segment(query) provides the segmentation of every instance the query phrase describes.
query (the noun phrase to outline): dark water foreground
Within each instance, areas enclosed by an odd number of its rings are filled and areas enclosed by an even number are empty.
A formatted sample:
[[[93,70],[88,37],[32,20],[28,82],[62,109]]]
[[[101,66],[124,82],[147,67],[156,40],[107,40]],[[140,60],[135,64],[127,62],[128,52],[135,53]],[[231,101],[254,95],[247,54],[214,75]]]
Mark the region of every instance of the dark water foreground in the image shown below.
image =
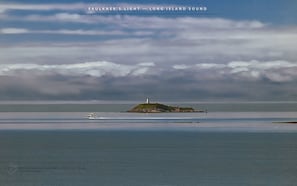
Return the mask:
[[[276,133],[222,132],[160,131],[13,131],[0,131],[0,186],[58,186],[75,185],[138,186],[233,186],[257,185],[284,186],[297,185],[297,133]]]

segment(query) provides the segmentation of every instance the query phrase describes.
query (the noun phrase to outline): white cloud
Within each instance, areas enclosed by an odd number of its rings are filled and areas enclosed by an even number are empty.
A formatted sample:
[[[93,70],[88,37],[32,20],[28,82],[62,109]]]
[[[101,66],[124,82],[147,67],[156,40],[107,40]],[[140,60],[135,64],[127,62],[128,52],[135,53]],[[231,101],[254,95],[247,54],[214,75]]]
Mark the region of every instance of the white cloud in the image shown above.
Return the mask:
[[[146,62],[142,63],[137,64],[140,66],[151,67],[155,66],[155,63],[153,62]]]
[[[161,69],[185,70],[211,71],[219,77],[230,76],[246,79],[259,80],[266,78],[272,81],[291,81],[297,78],[289,69],[295,69],[297,58],[296,53],[297,27],[277,27],[255,20],[231,20],[219,18],[183,17],[178,18],[150,16],[127,16],[112,15],[108,16],[94,15],[86,15],[75,13],[57,13],[45,15],[33,13],[35,14],[22,17],[24,21],[61,22],[71,22],[89,24],[81,29],[71,29],[67,26],[50,30],[36,30],[32,28],[0,28],[0,34],[45,34],[69,35],[82,36],[115,36],[89,42],[76,42],[75,38],[70,42],[61,42],[57,39],[53,41],[39,40],[38,43],[8,44],[10,45],[0,44],[0,62],[15,64],[32,63],[38,65],[40,69],[48,67],[49,69],[65,73],[72,72],[75,66],[69,66],[73,63],[81,63],[81,59],[91,61],[97,60],[116,61],[119,63],[99,64],[92,64],[93,68],[79,67],[83,69],[80,73],[95,76],[102,76],[102,74],[110,74],[122,76],[152,73],[151,69]],[[66,4],[38,5],[32,7],[15,4],[11,7],[2,4],[0,7],[1,11],[11,9],[45,10],[60,9],[80,9],[88,6],[88,4],[73,4],[66,6]],[[68,67],[47,65],[43,64],[64,63]],[[154,61],[154,63],[139,63],[142,61]],[[103,25],[102,27],[93,27],[92,24]],[[74,74],[80,72],[77,68]]]
[[[171,70],[165,66],[157,65],[152,62],[141,63],[128,65],[104,61],[90,62],[70,64],[53,65],[31,64],[4,64],[0,65],[0,75],[17,76],[51,75],[57,73],[66,76],[85,76],[100,77],[107,76],[121,78],[119,77],[138,76],[153,75],[157,77],[162,75],[165,71],[170,76],[175,76],[175,72],[182,71],[190,74],[194,72],[199,80],[216,79],[219,81],[225,79],[236,79],[242,81],[257,81],[267,79],[273,82],[288,82],[297,80],[297,74],[293,72],[297,70],[297,63],[285,61],[259,61],[254,60],[250,61],[233,61],[226,64],[196,64],[192,65],[178,64],[173,65]]]
[[[31,64],[4,64],[0,65],[0,75],[5,76],[5,75],[14,76],[23,75],[27,76],[36,75],[47,75],[55,73],[68,76],[83,76],[87,75],[95,77],[109,76],[116,77],[123,77],[132,75],[133,76],[140,76],[150,74],[150,70],[154,67],[154,63],[141,63],[134,65],[125,65],[104,61],[97,62],[91,62],[72,64],[53,65]]]
[[[184,17],[174,18],[170,18],[151,16],[144,17],[138,16],[118,16],[81,15],[76,13],[59,13],[52,15],[33,15],[25,16],[21,19],[25,21],[60,22],[68,22],[85,23],[90,24],[87,29],[83,27],[79,29],[70,29],[66,27],[49,30],[38,30],[27,28],[9,28],[11,34],[22,34],[26,33],[37,34],[79,35],[92,36],[98,35],[103,36],[119,36],[117,37],[105,37],[103,41],[99,40],[98,44],[93,46],[98,40],[94,38],[94,42],[75,42],[77,39],[63,43],[57,39],[48,42],[44,36],[46,45],[54,44],[64,46],[67,51],[69,57],[69,61],[75,61],[70,57],[77,58],[82,58],[94,55],[94,59],[108,59],[112,61],[119,61],[119,58],[127,59],[130,58],[133,62],[144,61],[152,61],[165,63],[180,63],[181,61],[186,64],[199,62],[208,63],[212,63],[217,62],[221,63],[233,60],[246,60],[250,59],[267,60],[275,60],[279,59],[296,60],[297,58],[295,50],[297,37],[296,27],[279,28],[257,21],[238,21],[219,18]],[[46,47],[41,39],[40,44],[34,52],[36,56],[42,48],[47,48],[49,52],[53,47]],[[20,55],[15,57],[15,52],[8,52],[0,56],[0,60],[11,53],[13,54],[9,61],[16,61],[11,58],[24,58]],[[53,56],[65,55],[60,52],[61,46]],[[9,30],[4,29],[3,34],[8,34]],[[79,46],[81,51],[88,51],[87,53],[83,52],[77,52]],[[103,25],[100,28],[92,25]],[[51,58],[50,51],[47,58]],[[14,50],[14,45],[10,50]],[[98,49],[89,49],[93,47]],[[74,48],[73,42],[76,43]],[[26,55],[23,51],[21,54]]]
[[[190,66],[183,64],[179,64],[177,65],[173,65],[173,68],[177,70],[182,70],[192,68]]]
[[[73,87],[69,86],[65,92],[80,92],[79,87],[84,87],[89,80],[91,88],[101,85],[100,78],[111,77],[114,86],[126,84],[122,81],[127,77],[133,79],[131,83],[143,85],[142,81],[159,83],[162,88],[179,79],[180,87],[185,87],[189,90],[202,88],[206,86],[213,91],[221,92],[223,88],[229,92],[229,82],[234,84],[233,90],[244,89],[241,82],[248,83],[261,87],[269,81],[276,86],[282,83],[288,85],[297,81],[297,57],[296,53],[297,27],[293,26],[288,27],[271,25],[255,20],[232,20],[220,18],[189,17],[143,16],[85,14],[88,6],[106,6],[102,4],[87,4],[83,3],[69,4],[0,4],[0,20],[4,20],[10,27],[1,26],[0,33],[3,39],[0,44],[0,76],[18,77],[32,80],[32,88],[36,79],[39,83],[37,90],[59,94],[65,89],[63,82],[51,80],[55,75],[70,76],[64,78],[71,81],[73,77],[81,80],[81,86],[73,83]],[[26,10],[26,15],[18,15],[9,10]],[[121,6],[138,6],[135,4],[114,4]],[[49,23],[47,27],[39,27],[39,23],[45,24]],[[15,35],[20,35],[19,40],[11,39]],[[16,25],[18,20],[22,20],[22,25]],[[35,34],[43,34],[44,37],[36,37]],[[46,79],[48,86],[44,86],[43,80]],[[143,76],[147,78],[134,78]],[[200,82],[207,82],[199,85]],[[39,13],[43,11],[47,14]],[[274,90],[279,90],[277,86]],[[56,87],[56,89],[47,87]]]
[[[59,30],[30,30],[22,28],[3,28],[1,29],[0,30],[0,34],[53,34],[72,35],[128,35],[127,33],[120,31],[108,31],[90,30],[82,30],[84,29],[72,30],[65,29]]]
[[[57,34],[74,35],[125,35],[127,34],[121,31],[107,31],[89,30],[81,30],[83,29],[75,30],[69,30],[63,29],[65,30],[48,30],[32,31],[32,33],[47,34]]]
[[[89,15],[82,15],[75,13],[56,13],[58,14],[50,15],[40,15],[36,14],[30,15],[24,17],[23,20],[27,21],[40,22],[67,22],[86,23],[95,23],[96,19],[93,17]],[[17,17],[12,17],[9,19],[17,19]],[[99,21],[98,19],[97,21]]]
[[[29,30],[22,28],[3,28],[1,29],[0,30],[0,34],[25,34],[30,32]]]
[[[172,66],[174,70],[184,70],[188,71],[195,72],[199,75],[198,79],[211,80],[216,79],[218,81],[226,79],[235,79],[241,81],[261,81],[266,79],[272,82],[286,82],[297,81],[297,62],[281,61],[262,61],[253,60],[249,61],[232,61],[225,64],[213,63],[204,63],[192,65],[177,64]]]
[[[75,21],[80,19],[81,17],[81,15],[79,14],[75,14],[63,13],[59,13],[55,15],[55,18],[59,20],[64,20]]]
[[[201,69],[211,69],[216,68],[214,69],[219,68],[217,69],[222,68],[226,67],[227,66],[223,64],[209,63],[202,63],[200,64],[196,64],[195,66]]]
[[[262,62],[255,60],[251,60],[253,61],[235,61],[228,64],[228,67],[233,68],[242,68],[257,69],[262,70],[273,69],[286,68],[297,67],[297,63],[294,63],[286,61],[276,61]]]
[[[5,12],[9,10],[37,10],[35,11],[42,10],[79,10],[85,7],[86,7],[86,5],[81,3],[65,4],[32,4],[24,3],[26,4],[10,3],[0,3],[0,12]]]
[[[278,82],[286,82],[290,81],[297,80],[297,74],[295,73],[291,73],[292,70],[297,70],[297,64],[296,62],[280,61],[265,61],[263,62],[255,60],[251,60],[253,61],[240,61],[230,62],[227,66],[231,69],[231,73],[245,78],[259,80],[257,79],[264,78],[271,80],[269,81]]]
[[[112,40],[115,45],[108,45],[110,51],[114,49],[113,53],[118,52],[118,46],[126,46],[123,51],[127,51],[128,56],[135,48],[134,41],[138,40],[140,44],[138,50],[144,45],[149,52],[154,50],[158,53],[164,52],[164,56],[175,55],[176,62],[183,60],[189,61],[191,59],[182,59],[183,55],[189,58],[194,58],[198,56],[205,59],[214,58],[220,59],[224,56],[228,60],[245,59],[282,58],[285,56],[290,59],[297,58],[295,54],[297,35],[297,28],[293,26],[284,28],[271,25],[255,20],[232,20],[220,18],[186,17],[181,17],[173,18],[152,16],[106,15],[88,15],[65,11],[46,15],[34,13],[20,17],[12,15],[4,18],[6,20],[13,19],[17,20],[21,19],[25,22],[54,22],[86,24],[92,29],[71,29],[67,28],[67,24],[63,27],[52,30],[35,30],[31,28],[13,28],[18,30],[10,33],[17,34],[32,33],[70,35],[84,35],[88,36],[95,35],[111,35],[122,36],[117,38],[104,38],[107,40]],[[90,4],[54,4],[34,5],[30,6],[27,4],[23,6],[17,4],[10,6],[1,5],[3,9],[22,9],[72,9],[82,9],[87,8]],[[145,44],[140,43],[143,41],[141,37],[147,37],[151,39]],[[94,4],[94,6],[104,6],[104,4]],[[8,31],[3,30],[2,33],[8,34]],[[92,25],[99,25],[102,27],[99,28]],[[127,4],[127,5],[134,6],[134,4]],[[126,39],[124,44],[122,39]],[[129,41],[127,38],[134,39]],[[60,41],[55,40],[56,43]]]

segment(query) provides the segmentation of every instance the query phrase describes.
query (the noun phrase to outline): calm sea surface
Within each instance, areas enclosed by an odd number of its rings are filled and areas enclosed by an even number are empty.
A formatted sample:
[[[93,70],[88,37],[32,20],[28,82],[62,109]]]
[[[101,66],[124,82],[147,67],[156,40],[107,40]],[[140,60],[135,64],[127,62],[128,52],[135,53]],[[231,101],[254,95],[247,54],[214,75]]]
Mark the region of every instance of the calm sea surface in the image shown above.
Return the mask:
[[[135,186],[231,186],[265,186],[294,186],[297,182],[297,125],[282,123],[297,121],[297,114],[296,103],[251,103],[239,104],[213,103],[206,104],[208,113],[185,113],[139,114],[122,112],[129,108],[130,104],[105,104],[86,105],[76,104],[49,104],[28,105],[20,104],[0,104],[0,159],[0,186],[74,186],[78,185]],[[96,112],[99,120],[90,120],[86,117],[90,111]],[[195,108],[202,108],[200,104],[195,106]]]

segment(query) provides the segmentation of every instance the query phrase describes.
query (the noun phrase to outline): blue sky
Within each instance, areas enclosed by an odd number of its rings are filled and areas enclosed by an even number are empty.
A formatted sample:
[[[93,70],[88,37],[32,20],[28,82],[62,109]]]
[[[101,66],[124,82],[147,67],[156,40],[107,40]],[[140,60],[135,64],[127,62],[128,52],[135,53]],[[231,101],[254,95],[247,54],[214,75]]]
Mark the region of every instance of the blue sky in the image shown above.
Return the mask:
[[[156,99],[205,101],[210,100],[256,100],[288,101],[296,100],[297,94],[297,56],[295,51],[297,36],[296,2],[287,0],[253,0],[247,1],[217,0],[151,1],[75,1],[66,0],[57,1],[30,1],[0,1],[0,100],[139,100],[149,96]],[[89,7],[103,8],[112,6],[124,8],[141,7],[141,11],[113,11],[109,12],[89,11]],[[184,11],[148,11],[155,7],[186,7]],[[208,10],[188,11],[187,7],[206,8]]]

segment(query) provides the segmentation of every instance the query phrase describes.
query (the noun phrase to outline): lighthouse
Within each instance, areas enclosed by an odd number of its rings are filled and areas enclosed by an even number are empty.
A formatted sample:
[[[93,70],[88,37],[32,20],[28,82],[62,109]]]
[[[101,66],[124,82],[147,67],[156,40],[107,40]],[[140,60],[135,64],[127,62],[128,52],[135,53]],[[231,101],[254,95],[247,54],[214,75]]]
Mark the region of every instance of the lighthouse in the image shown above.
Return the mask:
[[[149,104],[150,103],[149,98],[146,98],[146,104]]]

